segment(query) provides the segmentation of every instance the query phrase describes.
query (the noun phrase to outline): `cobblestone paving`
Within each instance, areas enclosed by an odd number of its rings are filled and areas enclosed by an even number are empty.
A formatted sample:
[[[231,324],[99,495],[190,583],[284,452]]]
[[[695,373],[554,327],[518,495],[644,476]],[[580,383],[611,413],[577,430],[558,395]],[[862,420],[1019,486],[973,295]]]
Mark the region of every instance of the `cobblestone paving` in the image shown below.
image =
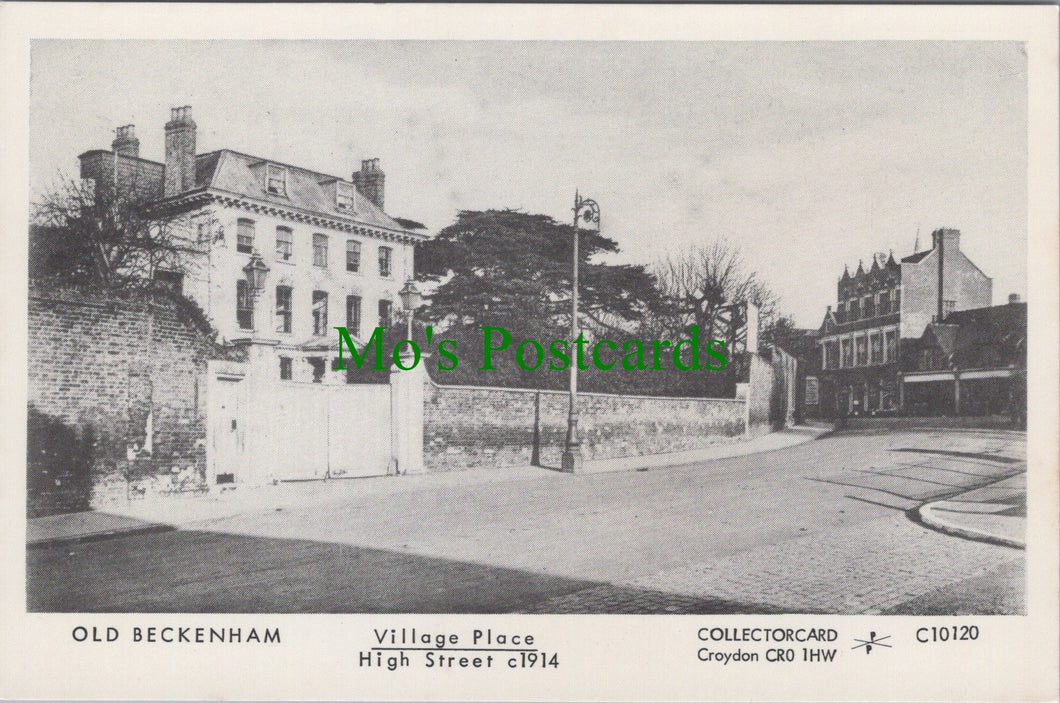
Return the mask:
[[[791,539],[777,544],[748,550],[718,560],[638,578],[619,585],[595,587],[542,602],[523,612],[680,612],[719,613],[723,612],[873,614],[898,606],[921,595],[1004,566],[1022,566],[1023,552],[1002,547],[953,538],[927,529],[898,514],[863,525],[858,532]]]
[[[587,614],[777,614],[788,612],[783,609],[766,606],[756,603],[745,603],[714,598],[705,598],[631,586],[607,584],[585,589],[568,595],[551,598],[529,608],[515,611],[521,613]]]
[[[30,550],[27,566],[32,609],[122,612],[243,612],[836,613],[915,612],[919,614],[1024,613],[1023,552],[941,534],[912,521],[906,513],[926,501],[987,485],[1024,470],[1025,438],[1017,433],[933,431],[842,435],[777,451],[644,472],[574,476],[537,470],[524,476],[432,476],[298,485],[262,495],[257,504],[236,505],[230,512],[180,522],[182,530],[56,549]]]

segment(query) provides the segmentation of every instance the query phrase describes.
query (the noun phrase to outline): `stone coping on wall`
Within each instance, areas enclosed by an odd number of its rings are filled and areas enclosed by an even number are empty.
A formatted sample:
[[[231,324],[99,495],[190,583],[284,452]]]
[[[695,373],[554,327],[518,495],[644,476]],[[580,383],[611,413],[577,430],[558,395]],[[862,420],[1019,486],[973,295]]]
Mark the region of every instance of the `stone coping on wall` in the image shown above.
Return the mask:
[[[800,426],[753,437],[741,435],[723,438],[707,447],[690,450],[587,460],[580,474],[610,473],[681,467],[704,462],[730,458],[763,452],[775,451],[811,441],[829,432],[828,429]]]
[[[670,401],[718,401],[740,403],[746,402],[741,398],[730,398],[703,396],[662,396],[608,393],[589,391],[578,391],[578,396],[594,396],[627,399],[636,399]],[[539,389],[493,386],[454,385],[439,383],[428,375],[427,379],[431,386],[438,389],[444,389],[474,391],[495,391],[519,393],[535,393],[561,395],[569,395],[569,390]]]

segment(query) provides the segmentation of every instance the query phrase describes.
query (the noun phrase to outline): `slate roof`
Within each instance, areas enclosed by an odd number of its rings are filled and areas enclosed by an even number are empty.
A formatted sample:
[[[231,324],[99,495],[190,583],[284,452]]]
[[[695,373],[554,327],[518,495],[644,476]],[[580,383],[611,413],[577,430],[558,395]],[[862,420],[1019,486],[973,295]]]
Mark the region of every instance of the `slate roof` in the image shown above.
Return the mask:
[[[1026,303],[1012,303],[1004,305],[956,312],[950,314],[944,321],[948,324],[957,324],[959,329],[955,350],[958,354],[965,353],[992,345],[1010,346],[1024,343],[1027,335],[1027,310]]]
[[[959,326],[955,324],[950,324],[930,323],[925,330],[924,336],[931,334],[939,347],[947,356],[953,353],[956,347],[958,335]]]
[[[930,331],[940,348],[947,356],[952,355],[955,362],[963,368],[994,365],[994,352],[1001,352],[1003,358],[1011,359],[1018,349],[1024,352],[1027,333],[1027,312],[1026,303],[1010,303],[1002,305],[955,312],[946,317],[944,324],[930,324],[925,331],[924,341]]]
[[[778,345],[787,352],[792,355],[802,359],[807,360],[815,358],[817,347],[817,340],[820,336],[820,330],[816,329],[800,328],[792,329],[790,338]]]
[[[934,251],[930,249],[925,251],[919,252],[903,258],[901,260],[902,263],[918,263]]]
[[[963,325],[969,323],[980,325],[986,325],[999,330],[1003,329],[1007,331],[1016,330],[1026,330],[1027,308],[1027,302],[1017,302],[1007,304],[952,312],[945,318],[945,323]]]
[[[860,331],[866,329],[898,324],[900,320],[900,313],[890,313],[886,315],[860,319],[841,323],[837,322],[834,313],[828,312],[820,330],[821,334],[836,334]]]
[[[346,219],[391,230],[407,232],[426,229],[421,223],[410,220],[392,218],[358,191],[352,181],[314,171],[229,150],[224,149],[196,155],[196,169],[195,190],[215,189],[241,196],[269,202],[282,207],[292,207],[341,219]],[[265,188],[266,163],[287,168],[287,197],[268,193]],[[138,157],[123,156],[122,161],[135,161],[149,168],[141,175],[157,181],[154,185],[161,189],[164,171],[164,163]],[[353,211],[338,208],[332,187],[336,181],[350,185],[354,201]],[[105,150],[89,150],[80,155],[81,159],[97,154],[111,156],[112,152]]]
[[[406,229],[411,230],[416,230],[427,229],[426,225],[423,224],[414,220],[398,217],[392,218],[400,225]]]
[[[229,150],[223,149],[196,156],[196,189],[208,188],[223,191],[285,207],[291,207],[397,231],[408,230],[356,190],[352,182],[338,177]],[[267,192],[265,188],[266,164],[285,167],[287,171],[286,196]],[[332,190],[334,182],[343,182],[351,185],[354,201],[352,212],[338,207]]]
[[[216,169],[218,161],[221,155],[220,150],[196,156],[196,187],[202,187],[209,184]]]

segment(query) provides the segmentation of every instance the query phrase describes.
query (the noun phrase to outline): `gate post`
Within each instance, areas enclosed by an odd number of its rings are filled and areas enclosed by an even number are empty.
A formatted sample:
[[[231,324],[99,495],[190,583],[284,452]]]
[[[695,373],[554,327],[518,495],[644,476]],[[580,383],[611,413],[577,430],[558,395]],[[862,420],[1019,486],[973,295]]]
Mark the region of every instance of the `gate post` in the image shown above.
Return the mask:
[[[392,463],[395,474],[415,474],[424,472],[423,450],[424,394],[425,375],[424,362],[409,370],[392,367],[390,377],[391,401],[391,437]],[[402,359],[403,363],[411,361]]]

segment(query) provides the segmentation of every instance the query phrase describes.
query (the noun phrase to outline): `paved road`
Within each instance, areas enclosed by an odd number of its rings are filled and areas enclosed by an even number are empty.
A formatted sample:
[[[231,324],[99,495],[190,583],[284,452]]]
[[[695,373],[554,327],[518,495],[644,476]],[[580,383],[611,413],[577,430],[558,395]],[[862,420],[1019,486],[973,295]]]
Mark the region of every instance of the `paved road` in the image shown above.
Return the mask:
[[[1024,611],[1023,551],[938,534],[914,522],[906,512],[921,504],[1025,470],[1025,437],[1003,432],[936,431],[839,435],[778,451],[683,467],[577,477],[544,471],[378,479],[289,486],[241,513],[185,523],[179,531],[29,551],[29,608],[42,611],[226,612],[566,612],[765,613],[782,612],[873,613],[1020,613]]]

